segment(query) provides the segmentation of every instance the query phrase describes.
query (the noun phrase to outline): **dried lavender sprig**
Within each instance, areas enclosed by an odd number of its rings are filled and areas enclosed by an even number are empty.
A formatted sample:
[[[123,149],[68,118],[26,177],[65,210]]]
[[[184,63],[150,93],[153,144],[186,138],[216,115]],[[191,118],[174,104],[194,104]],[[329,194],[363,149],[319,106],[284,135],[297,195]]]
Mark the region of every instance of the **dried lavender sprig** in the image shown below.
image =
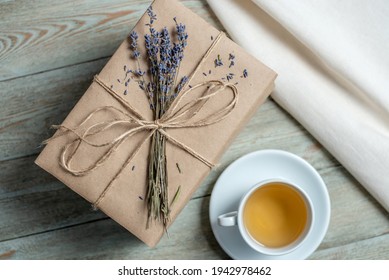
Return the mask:
[[[181,44],[183,49],[186,47],[187,43],[188,35],[186,31],[186,26],[181,23],[178,23],[176,19],[176,17],[174,17],[173,20],[175,21],[176,25],[177,35],[179,43]]]
[[[174,94],[174,99],[183,87],[187,80],[187,78],[185,75],[177,86],[177,79],[182,59],[184,58],[184,51],[187,44],[188,35],[186,31],[186,26],[181,23],[178,23],[176,17],[173,18],[176,24],[176,29],[178,40],[178,44],[175,45],[173,49],[174,52],[173,57],[174,58],[173,62],[176,67],[174,83],[174,86],[176,86],[176,91]],[[184,83],[183,82],[182,84],[183,80],[185,80]]]
[[[150,69],[151,80],[147,85],[144,81],[144,73],[140,67],[139,59],[140,54],[136,56],[138,63],[138,69],[132,72],[142,79],[139,84],[152,100],[149,107],[154,111],[155,119],[161,118],[187,82],[188,78],[184,76],[177,85],[177,81],[180,64],[184,56],[184,50],[187,45],[188,34],[184,25],[180,23],[174,18],[176,25],[177,42],[172,43],[168,29],[164,28],[161,32],[154,31],[153,24],[157,17],[151,7],[146,11],[150,19],[148,23],[150,34],[145,35],[145,42]],[[149,185],[147,193],[148,223],[150,219],[161,220],[166,229],[169,218],[170,210],[168,200],[167,175],[166,164],[166,138],[157,130],[153,135],[150,148],[149,169]],[[137,36],[132,36],[134,43],[132,49],[137,51]]]
[[[130,33],[129,38],[131,41],[131,47],[133,50],[133,57],[136,59],[137,63],[138,69],[134,71],[128,70],[131,72],[140,77],[141,77],[141,83],[138,82],[140,88],[146,91],[147,98],[149,99],[150,106],[153,105],[154,107],[153,101],[150,96],[150,92],[148,92],[147,86],[145,89],[144,85],[146,84],[144,77],[145,72],[141,70],[140,61],[140,53],[138,49],[138,44],[137,39],[138,41],[138,36],[137,32],[134,30]]]
[[[159,33],[155,31],[155,29],[154,28],[150,28],[150,34],[147,34],[144,36],[145,40],[145,46],[147,51],[148,57],[150,64],[150,70],[152,77],[156,74],[157,70],[158,60],[158,55],[159,47],[158,49],[159,43]]]
[[[172,50],[170,36],[168,29],[164,27],[161,32],[160,37],[160,41],[159,48],[160,58],[158,68],[158,89],[159,89],[157,97],[157,108],[159,109],[157,113],[156,118],[160,118],[164,114],[165,110],[167,110],[165,102],[170,90],[172,81],[171,80],[172,73],[174,69],[171,62],[172,58]]]
[[[130,45],[133,51],[133,57],[138,59],[140,56],[140,52],[138,50],[138,36],[137,32],[133,30],[130,34],[129,37],[131,40],[131,45]]]
[[[147,9],[147,13],[149,17],[149,21],[150,20],[148,25],[152,25],[157,18],[156,14],[154,14],[152,6],[151,6]]]
[[[177,64],[177,68],[178,68],[180,63],[182,60],[184,56],[184,50],[187,45],[188,34],[187,34],[186,30],[186,26],[181,23],[177,23],[177,21],[175,17],[174,20],[176,24],[176,30],[178,39],[178,43],[175,50],[176,51],[174,63]]]
[[[189,80],[187,76],[183,76],[180,82],[177,86],[175,94],[174,94],[175,96],[175,98],[182,89],[187,82]]]

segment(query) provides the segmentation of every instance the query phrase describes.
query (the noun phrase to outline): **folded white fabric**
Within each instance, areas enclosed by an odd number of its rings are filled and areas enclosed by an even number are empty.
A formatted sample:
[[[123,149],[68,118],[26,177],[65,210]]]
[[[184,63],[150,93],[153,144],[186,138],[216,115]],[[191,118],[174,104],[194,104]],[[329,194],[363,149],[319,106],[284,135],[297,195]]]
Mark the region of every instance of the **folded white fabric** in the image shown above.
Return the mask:
[[[271,96],[293,116],[336,157],[371,194],[389,211],[389,24],[389,1],[383,0],[368,1],[360,0],[321,0],[317,1],[259,0],[208,0],[210,5],[232,38],[259,59],[279,73],[275,91]]]

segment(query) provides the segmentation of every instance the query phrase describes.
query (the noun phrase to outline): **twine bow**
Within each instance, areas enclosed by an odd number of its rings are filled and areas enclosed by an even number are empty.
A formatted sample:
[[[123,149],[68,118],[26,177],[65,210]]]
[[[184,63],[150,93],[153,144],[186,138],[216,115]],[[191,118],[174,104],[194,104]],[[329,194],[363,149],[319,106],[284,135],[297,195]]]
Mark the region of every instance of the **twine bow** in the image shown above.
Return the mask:
[[[213,163],[184,143],[170,135],[167,130],[172,129],[192,128],[208,126],[219,122],[226,118],[233,111],[238,101],[238,91],[235,85],[225,83],[219,80],[211,80],[200,83],[180,92],[169,108],[160,119],[152,121],[147,120],[127,101],[109,87],[96,75],[93,80],[121,104],[127,110],[125,111],[114,106],[102,106],[97,108],[84,118],[78,126],[71,128],[64,125],[53,125],[52,127],[65,133],[70,132],[76,136],[74,140],[64,146],[63,150],[61,151],[59,163],[67,172],[75,176],[83,176],[90,173],[105,163],[120,146],[128,139],[138,133],[147,131],[147,134],[136,148],[128,157],[125,162],[110,181],[92,206],[96,209],[106,194],[123,171],[130,163],[150,137],[158,130],[169,142],[185,151],[209,167],[214,167]],[[71,164],[81,144],[82,143],[94,147],[108,147],[105,153],[88,167],[76,169]],[[210,99],[221,93],[226,88],[230,88],[234,96],[227,105],[211,113],[196,120],[196,116]],[[103,143],[96,142],[91,138],[108,130],[118,126],[127,128],[124,132],[112,139]],[[86,123],[101,111],[111,111],[121,116],[115,119],[98,122],[86,127]],[[180,107],[183,100],[186,96],[201,87],[208,87],[204,94],[188,102]],[[221,36],[219,35],[202,59],[189,80],[189,82],[219,40]],[[45,141],[44,145],[63,134],[60,133]],[[80,132],[84,127],[84,132]]]

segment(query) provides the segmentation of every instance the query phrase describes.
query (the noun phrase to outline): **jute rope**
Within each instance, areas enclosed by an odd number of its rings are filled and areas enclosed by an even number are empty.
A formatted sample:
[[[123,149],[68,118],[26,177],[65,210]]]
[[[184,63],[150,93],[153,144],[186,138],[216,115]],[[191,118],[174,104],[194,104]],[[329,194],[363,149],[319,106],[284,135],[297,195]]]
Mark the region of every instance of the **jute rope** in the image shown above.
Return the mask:
[[[61,130],[62,132],[43,142],[46,144],[54,139],[63,135],[63,133],[70,132],[76,136],[73,141],[65,145],[60,155],[59,165],[74,176],[83,176],[93,171],[106,162],[119,147],[129,138],[137,133],[147,131],[147,135],[136,148],[128,157],[125,162],[109,182],[93,205],[95,209],[103,199],[123,171],[130,163],[150,137],[157,131],[158,131],[171,143],[185,151],[209,167],[214,167],[214,164],[208,160],[203,156],[179,140],[170,135],[166,130],[170,129],[200,127],[208,126],[221,121],[231,114],[238,101],[238,91],[234,84],[227,84],[219,80],[209,80],[190,87],[184,91],[180,92],[167,111],[161,118],[154,121],[149,121],[143,118],[141,114],[128,102],[109,87],[96,75],[93,80],[121,104],[127,111],[127,112],[113,106],[102,106],[97,108],[84,118],[78,126],[71,128],[64,125],[54,125],[53,128]],[[81,169],[75,169],[70,165],[75,156],[82,142],[92,147],[109,147],[105,153],[88,167]],[[233,98],[229,103],[220,109],[207,115],[197,120],[194,118],[203,107],[208,100],[222,92],[226,88],[230,88],[233,93]],[[115,127],[128,127],[125,131],[112,140],[101,143],[97,143],[90,139],[93,136]],[[86,128],[82,134],[78,131],[100,111],[110,111],[120,115],[122,117],[95,123]],[[207,51],[188,80],[187,85],[189,83],[225,33],[221,32]],[[179,106],[184,98],[186,96],[198,88],[207,86],[206,92],[202,96],[190,101],[181,107]]]

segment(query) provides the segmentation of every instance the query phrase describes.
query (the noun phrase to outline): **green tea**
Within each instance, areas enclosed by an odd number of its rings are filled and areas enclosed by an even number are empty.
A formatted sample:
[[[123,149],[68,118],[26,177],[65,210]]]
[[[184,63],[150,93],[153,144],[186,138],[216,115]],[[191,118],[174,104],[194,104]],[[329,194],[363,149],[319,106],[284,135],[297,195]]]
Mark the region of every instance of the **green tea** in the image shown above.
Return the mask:
[[[247,200],[244,207],[243,216],[243,222],[250,236],[259,243],[265,246],[274,248],[286,246],[296,240],[303,232],[306,226],[308,218],[308,209],[305,201],[301,194],[289,185],[277,182],[278,183],[270,183],[254,191]]]

